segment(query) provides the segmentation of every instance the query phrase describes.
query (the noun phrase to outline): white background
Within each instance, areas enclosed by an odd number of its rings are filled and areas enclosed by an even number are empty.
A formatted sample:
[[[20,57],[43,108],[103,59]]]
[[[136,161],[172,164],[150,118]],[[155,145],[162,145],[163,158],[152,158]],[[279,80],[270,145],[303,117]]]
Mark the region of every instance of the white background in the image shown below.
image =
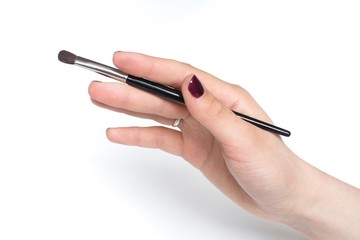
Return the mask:
[[[58,62],[57,53],[63,49],[111,65],[112,53],[117,50],[134,51],[184,61],[207,71],[227,81],[239,84],[249,90],[277,124],[292,131],[293,135],[284,141],[302,158],[328,173],[360,188],[359,163],[359,128],[360,33],[360,6],[358,1],[207,1],[174,0],[63,1],[18,1],[3,1],[0,5],[0,67],[0,142],[0,239],[273,239],[304,239],[301,235],[284,226],[255,218],[232,203],[217,190],[197,171],[181,159],[156,150],[121,146],[108,142],[105,137],[105,129],[110,126],[148,125],[153,123],[101,109],[92,105],[87,94],[87,86],[92,79],[107,80],[99,75]]]

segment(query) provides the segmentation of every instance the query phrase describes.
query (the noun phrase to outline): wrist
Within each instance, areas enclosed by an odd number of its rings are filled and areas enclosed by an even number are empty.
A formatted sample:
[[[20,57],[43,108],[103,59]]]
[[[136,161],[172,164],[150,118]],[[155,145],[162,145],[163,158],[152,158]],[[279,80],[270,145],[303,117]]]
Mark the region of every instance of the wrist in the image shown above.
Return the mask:
[[[358,225],[360,221],[360,190],[330,176],[303,161],[301,182],[298,183],[297,190],[293,197],[293,203],[289,209],[287,209],[287,214],[280,221],[304,234],[311,239],[358,239],[360,236]]]

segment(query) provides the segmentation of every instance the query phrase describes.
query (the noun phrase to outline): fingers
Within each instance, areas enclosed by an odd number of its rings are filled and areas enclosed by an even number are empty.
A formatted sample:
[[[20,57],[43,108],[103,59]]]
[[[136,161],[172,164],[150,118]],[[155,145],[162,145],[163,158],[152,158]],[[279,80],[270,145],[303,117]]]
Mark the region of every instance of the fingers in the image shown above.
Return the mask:
[[[154,57],[138,53],[126,52],[116,52],[113,57],[113,61],[116,66],[123,71],[136,76],[144,78],[166,85],[180,89],[184,80],[188,75],[193,74],[199,77],[213,95],[223,103],[229,107],[238,102],[238,99],[241,98],[241,104],[233,106],[236,110],[241,110],[245,107],[249,112],[247,113],[253,116],[260,114],[266,115],[248,93],[243,89],[239,87],[225,82],[217,78],[206,72],[200,70],[188,64],[187,64],[173,60]]]
[[[206,89],[195,75],[189,75],[184,81],[182,88],[183,95],[188,109],[191,115],[213,134],[222,144],[229,146],[239,146],[239,144],[243,144],[253,137],[254,127],[249,125],[250,124],[238,118],[232,111],[216,98]]]
[[[135,146],[150,148],[157,148],[175,155],[182,156],[183,142],[182,136],[180,132],[175,130],[162,127],[127,127],[125,128],[109,128],[106,133],[109,140],[116,143]]]
[[[174,87],[180,89],[180,88],[185,77],[189,75],[190,73],[194,73],[202,78],[204,82],[211,81],[214,77],[209,74],[194,67],[188,64],[173,60],[169,59],[160,58],[149,56],[144,54],[129,52],[115,52],[113,56],[113,61],[115,66],[121,70],[129,74],[147,79],[163,84]],[[212,86],[208,82],[207,85]]]
[[[185,118],[188,114],[187,109],[182,105],[165,100],[161,98],[140,90],[134,88],[125,84],[119,83],[110,83],[92,82],[89,87],[89,93],[92,99],[96,101],[119,111],[129,111],[135,113],[155,115],[170,119]]]
[[[145,119],[150,119],[165,125],[171,125],[174,123],[174,119],[171,119],[163,117],[153,114],[147,114],[130,111],[124,109],[112,107],[96,101],[93,99],[91,99],[92,103],[99,107],[109,110],[121,113],[135,117]]]
[[[175,87],[175,88],[180,87],[183,80],[189,73],[194,71],[194,68],[188,65],[179,62],[174,60],[165,59],[153,57],[138,53],[120,52],[116,52],[113,57],[113,61],[116,67],[117,67],[123,71],[133,75],[151,80],[157,81],[157,82]]]

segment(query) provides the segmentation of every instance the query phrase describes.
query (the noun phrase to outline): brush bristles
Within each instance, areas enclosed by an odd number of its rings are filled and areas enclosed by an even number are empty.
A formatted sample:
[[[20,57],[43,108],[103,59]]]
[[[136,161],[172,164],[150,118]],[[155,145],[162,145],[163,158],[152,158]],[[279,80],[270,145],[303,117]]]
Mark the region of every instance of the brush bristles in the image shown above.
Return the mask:
[[[71,64],[75,64],[75,63],[77,56],[74,54],[65,50],[63,50],[59,52],[58,56],[58,60],[64,63]]]

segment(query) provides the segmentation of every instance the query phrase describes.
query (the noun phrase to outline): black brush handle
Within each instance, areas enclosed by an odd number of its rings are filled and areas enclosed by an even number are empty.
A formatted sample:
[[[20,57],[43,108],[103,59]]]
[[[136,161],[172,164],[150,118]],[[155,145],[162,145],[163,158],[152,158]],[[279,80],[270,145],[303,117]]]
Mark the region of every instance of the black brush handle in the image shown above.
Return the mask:
[[[246,121],[258,127],[267,131],[271,132],[284,136],[289,137],[291,134],[291,132],[287,130],[276,126],[265,122],[251,117],[241,113],[233,111],[237,116]]]
[[[181,92],[171,87],[166,86],[155,82],[150,81],[145,79],[130,75],[129,74],[125,82],[129,85],[148,92],[152,93],[156,95],[164,98],[181,104],[185,104],[184,99]]]
[[[152,93],[156,95],[180,104],[185,104],[185,102],[181,92],[173,88],[164,85],[131,75],[128,75],[126,82],[127,84],[139,89]],[[262,121],[240,113],[233,111],[237,116],[246,121],[264,130],[288,137],[291,135],[290,131],[284,129],[270,124]]]

